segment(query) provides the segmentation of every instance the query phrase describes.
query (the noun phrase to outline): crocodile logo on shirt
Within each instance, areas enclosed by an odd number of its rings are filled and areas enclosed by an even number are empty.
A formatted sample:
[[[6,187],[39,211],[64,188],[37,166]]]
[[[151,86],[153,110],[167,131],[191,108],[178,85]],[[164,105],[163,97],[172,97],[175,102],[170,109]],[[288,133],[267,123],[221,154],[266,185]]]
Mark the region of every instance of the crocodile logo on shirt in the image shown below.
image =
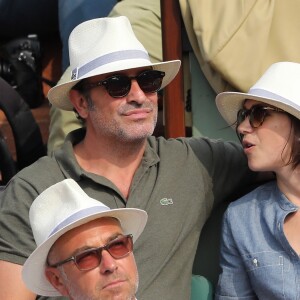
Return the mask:
[[[165,206],[166,205],[172,205],[173,204],[173,200],[172,199],[164,198],[163,198],[160,200],[160,204]]]

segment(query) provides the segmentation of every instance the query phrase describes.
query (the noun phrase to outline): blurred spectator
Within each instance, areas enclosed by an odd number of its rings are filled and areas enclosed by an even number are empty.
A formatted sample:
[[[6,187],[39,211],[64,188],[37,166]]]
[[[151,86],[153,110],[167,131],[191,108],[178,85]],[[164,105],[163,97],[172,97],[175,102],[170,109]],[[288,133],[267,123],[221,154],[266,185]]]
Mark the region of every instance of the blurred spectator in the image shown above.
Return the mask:
[[[0,40],[10,39],[29,34],[35,33],[41,36],[42,35],[46,36],[58,32],[58,0],[31,0],[27,1],[21,0],[0,0],[0,26],[1,30],[0,35]]]
[[[113,7],[117,2],[117,0],[58,0],[59,22],[59,27],[60,35],[62,43],[62,71],[65,71],[69,64],[68,41],[69,36],[72,30],[79,24],[87,20],[95,18],[103,17],[107,16]]]

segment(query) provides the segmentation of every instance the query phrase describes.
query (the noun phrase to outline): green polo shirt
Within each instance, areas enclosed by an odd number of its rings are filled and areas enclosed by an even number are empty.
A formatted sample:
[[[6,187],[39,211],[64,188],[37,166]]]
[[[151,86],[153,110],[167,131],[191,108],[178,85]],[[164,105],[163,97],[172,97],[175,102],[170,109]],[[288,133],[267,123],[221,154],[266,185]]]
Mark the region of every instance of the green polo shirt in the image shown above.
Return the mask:
[[[193,262],[199,236],[203,225],[217,201],[222,201],[228,198],[230,194],[243,185],[252,183],[254,175],[248,171],[246,159],[240,146],[234,143],[198,138],[187,138],[169,139],[150,137],[141,163],[134,176],[127,202],[114,184],[105,178],[82,170],[75,159],[72,146],[82,139],[85,132],[81,129],[71,133],[61,149],[56,151],[52,157],[43,157],[35,163],[19,172],[10,182],[3,193],[0,214],[0,259],[19,264],[23,264],[27,257],[36,247],[29,224],[28,211],[33,200],[44,190],[50,186],[66,178],[73,178],[89,196],[99,200],[112,208],[129,207],[136,207],[147,211],[149,218],[145,229],[141,236],[134,245],[134,252],[140,276],[140,282],[137,298],[145,300],[161,299],[168,300],[180,299],[185,300],[190,298],[191,275]],[[43,297],[39,299],[56,299]]]

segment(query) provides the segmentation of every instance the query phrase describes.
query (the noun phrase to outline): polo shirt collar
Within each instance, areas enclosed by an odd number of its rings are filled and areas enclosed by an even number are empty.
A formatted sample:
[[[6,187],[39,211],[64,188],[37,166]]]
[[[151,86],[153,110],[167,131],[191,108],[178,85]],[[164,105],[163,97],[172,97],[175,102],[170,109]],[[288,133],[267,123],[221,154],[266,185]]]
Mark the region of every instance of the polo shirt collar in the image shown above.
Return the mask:
[[[73,149],[73,145],[79,143],[84,137],[86,132],[85,128],[81,128],[71,132],[67,135],[66,139],[63,145],[60,149],[56,150],[53,155],[65,176],[68,178],[70,177],[77,181],[79,181],[82,175],[86,174],[79,165],[75,157]],[[141,165],[139,168],[148,168],[158,163],[160,159],[157,153],[157,144],[156,139],[153,135],[147,139],[147,142]]]

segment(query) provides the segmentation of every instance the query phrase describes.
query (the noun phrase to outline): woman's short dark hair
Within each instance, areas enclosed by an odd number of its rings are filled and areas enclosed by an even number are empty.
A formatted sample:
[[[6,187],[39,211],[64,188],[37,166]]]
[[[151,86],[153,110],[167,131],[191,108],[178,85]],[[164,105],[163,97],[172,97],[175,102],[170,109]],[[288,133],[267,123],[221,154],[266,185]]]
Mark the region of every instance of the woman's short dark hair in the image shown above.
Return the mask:
[[[300,163],[300,120],[292,115],[290,114],[287,115],[290,117],[291,123],[291,135],[290,137],[292,142],[291,149],[290,162],[292,165],[293,169],[295,169]]]

